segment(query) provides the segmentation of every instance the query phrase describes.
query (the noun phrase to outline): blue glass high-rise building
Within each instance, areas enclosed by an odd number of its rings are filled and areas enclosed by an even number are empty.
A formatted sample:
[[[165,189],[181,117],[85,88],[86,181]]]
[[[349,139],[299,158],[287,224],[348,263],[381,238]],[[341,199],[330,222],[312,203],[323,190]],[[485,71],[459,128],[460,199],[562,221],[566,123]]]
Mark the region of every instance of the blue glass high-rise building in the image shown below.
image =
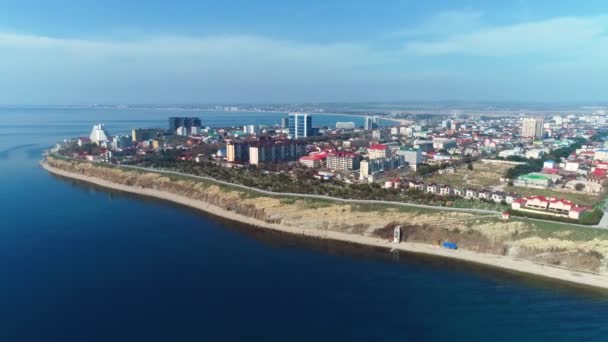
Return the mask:
[[[304,138],[309,137],[313,135],[312,120],[312,115],[305,113],[289,113],[289,134],[293,139]]]

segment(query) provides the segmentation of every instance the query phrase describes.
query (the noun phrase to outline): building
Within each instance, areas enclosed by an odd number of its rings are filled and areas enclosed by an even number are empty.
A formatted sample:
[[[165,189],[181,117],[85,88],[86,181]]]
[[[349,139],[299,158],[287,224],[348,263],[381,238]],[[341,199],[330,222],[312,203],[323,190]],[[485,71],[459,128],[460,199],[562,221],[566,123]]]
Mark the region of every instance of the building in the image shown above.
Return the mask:
[[[415,140],[413,146],[414,148],[419,150],[422,152],[428,152],[432,149],[433,145],[433,142],[428,140]]]
[[[159,130],[155,129],[151,129],[135,128],[137,129],[132,129],[132,135],[131,133],[132,140],[133,142],[137,142],[146,141],[152,139],[157,138],[160,134]]]
[[[362,160],[360,163],[360,178],[365,179],[376,174],[389,170],[396,169],[407,165],[403,156],[396,155],[391,157],[371,159],[367,160]]]
[[[587,208],[576,205],[570,201],[564,199],[552,198],[548,198],[541,196],[531,196],[531,197],[516,199],[511,204],[512,209],[521,211],[536,212],[548,215],[565,217],[576,220],[580,219],[581,215],[587,210]]]
[[[399,155],[403,156],[405,160],[408,164],[412,170],[416,170],[418,165],[422,164],[422,152],[418,149],[408,148],[406,147],[402,147],[397,151],[397,155]]]
[[[383,144],[372,144],[368,149],[369,158],[371,159],[384,158],[388,156],[388,146]]]
[[[259,130],[257,126],[255,125],[244,125],[243,128],[243,132],[246,134],[257,135],[259,132]]]
[[[201,127],[202,125],[200,118],[194,117],[169,117],[168,122],[169,120],[169,131],[173,133],[175,133],[179,127],[184,127],[188,129],[189,130],[193,127]]]
[[[543,126],[545,121],[541,118],[524,118],[522,124],[522,136],[525,137],[541,138],[543,136],[544,130]]]
[[[514,156],[524,157],[524,155],[522,149],[519,147],[515,147],[517,148],[500,151],[498,154],[498,157],[503,158],[516,157]]]
[[[575,172],[579,170],[580,163],[577,161],[566,161],[564,169],[566,171]]]
[[[237,141],[228,141],[226,147],[227,152],[226,153],[227,157],[227,161],[233,163],[244,163],[249,162],[249,150],[250,146],[249,142]]]
[[[184,126],[179,126],[176,131],[177,135],[182,136],[188,136],[189,130],[188,128]]]
[[[356,126],[354,122],[336,122],[336,129],[354,129]]]
[[[312,115],[305,113],[290,113],[288,122],[289,126],[289,135],[294,139],[298,139],[313,136],[312,119]]]
[[[289,125],[289,119],[284,117],[284,118],[281,119],[281,128],[284,129],[288,129]]]
[[[377,127],[376,120],[374,120],[374,118],[370,116],[366,116],[365,118],[364,116],[364,129],[368,131],[371,130],[372,130]]]
[[[533,159],[541,159],[545,154],[545,150],[541,149],[529,149],[531,150],[527,150],[525,154],[526,158]]]
[[[113,149],[120,149],[127,148],[132,146],[132,140],[131,136],[127,135],[122,135],[120,136],[115,136],[113,137],[111,145]]]
[[[92,143],[99,144],[102,142],[108,141],[109,139],[109,135],[102,124],[97,124],[99,125],[94,125],[90,135],[89,137]]]
[[[77,145],[80,147],[85,146],[83,145],[89,144],[91,143],[91,139],[88,137],[81,137],[77,139]]]
[[[446,149],[446,150],[452,148],[457,147],[457,142],[454,140],[446,138],[433,138],[432,142],[433,144],[433,148],[437,150]]]
[[[607,161],[608,161],[608,149],[598,149],[600,150],[596,150],[594,154],[594,160]]]
[[[517,178],[514,182],[514,186],[519,186],[526,187],[543,189],[548,187],[551,184],[552,180],[548,175],[536,173],[529,173],[531,174],[522,175]]]
[[[554,169],[556,166],[556,162],[552,160],[546,160],[548,161],[544,161],[543,165],[543,169]]]
[[[355,153],[339,152],[333,152],[327,155],[327,168],[334,170],[350,171],[360,169],[360,162],[358,157]]]
[[[324,153],[316,153],[318,154],[307,155],[309,156],[304,156],[299,158],[299,162],[300,164],[309,168],[319,168],[323,167],[328,156]]]
[[[265,138],[250,143],[249,152],[249,160],[250,164],[257,165],[261,163],[277,163],[282,162],[295,161],[306,154],[306,143],[299,140],[279,139]]]
[[[200,135],[202,132],[202,130],[200,126],[195,126],[191,127],[191,134],[194,135]]]

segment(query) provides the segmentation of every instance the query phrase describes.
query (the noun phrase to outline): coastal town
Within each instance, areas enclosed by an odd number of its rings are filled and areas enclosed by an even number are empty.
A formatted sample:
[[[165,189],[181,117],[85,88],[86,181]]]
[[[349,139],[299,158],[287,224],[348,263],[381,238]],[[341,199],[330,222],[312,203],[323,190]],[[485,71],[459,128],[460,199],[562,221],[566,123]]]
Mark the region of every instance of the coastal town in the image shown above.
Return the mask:
[[[604,200],[608,178],[607,115],[603,112],[595,112],[588,115],[517,115],[496,117],[482,115],[404,116],[367,115],[356,118],[364,122],[339,121],[332,127],[314,125],[315,114],[294,112],[282,116],[280,126],[246,125],[239,127],[207,127],[199,117],[169,117],[167,127],[135,128],[125,134],[113,135],[101,124],[95,125],[88,136],[67,139],[52,150],[53,154],[92,162],[154,168],[210,176],[238,184],[280,192],[308,193],[353,199],[387,200],[446,207],[490,210],[500,212],[505,220],[512,215],[608,228],[603,225]],[[265,183],[264,178],[276,180],[271,184]]]

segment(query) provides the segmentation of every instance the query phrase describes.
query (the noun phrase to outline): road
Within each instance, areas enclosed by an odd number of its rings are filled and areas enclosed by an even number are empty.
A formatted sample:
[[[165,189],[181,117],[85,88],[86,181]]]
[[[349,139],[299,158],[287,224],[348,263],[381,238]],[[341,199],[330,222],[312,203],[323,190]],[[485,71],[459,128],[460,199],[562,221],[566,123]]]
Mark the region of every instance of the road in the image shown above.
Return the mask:
[[[280,192],[274,192],[232,183],[215,179],[210,177],[200,176],[174,171],[128,165],[120,165],[120,167],[147,172],[153,172],[197,179],[211,182],[258,193],[271,196],[277,196],[316,199],[355,204],[371,204],[390,205],[413,208],[436,210],[442,211],[459,212],[489,215],[494,215],[498,217],[501,213],[496,211],[479,209],[459,208],[436,206],[393,201],[375,200],[346,199],[322,195],[304,194]],[[608,229],[608,200],[604,207],[604,215],[598,225],[586,225],[571,223],[565,223],[556,221],[532,218],[519,218],[524,221],[541,222],[558,225],[574,226],[584,228],[589,228]],[[97,164],[105,164],[99,162]]]
[[[121,167],[148,172],[153,172],[192,178],[201,180],[214,182],[220,184],[236,188],[255,192],[266,195],[273,196],[293,197],[315,199],[332,201],[345,203],[360,204],[371,204],[390,205],[415,208],[470,213],[499,215],[502,214],[496,211],[479,209],[459,208],[437,206],[400,202],[393,201],[375,200],[346,199],[322,195],[305,194],[282,192],[274,192],[223,181],[208,177],[194,175],[173,171],[135,166],[125,165],[121,165]]]
[[[340,198],[322,195],[304,194],[269,191],[223,181],[208,177],[194,175],[173,171],[125,165],[121,165],[121,167],[129,168],[142,171],[162,173],[169,174],[212,182],[258,193],[271,196],[278,196],[326,200],[344,203],[359,204],[370,204],[391,205],[405,207],[445,211],[492,215],[498,216],[502,214],[496,211],[479,209],[458,208],[417,204],[412,203],[378,200],[369,200],[347,199]],[[532,218],[519,218],[526,221],[541,222],[559,225],[575,226],[585,228],[591,228],[608,229],[608,200],[604,208],[605,213],[598,225],[586,225],[571,223],[565,223],[556,221]]]

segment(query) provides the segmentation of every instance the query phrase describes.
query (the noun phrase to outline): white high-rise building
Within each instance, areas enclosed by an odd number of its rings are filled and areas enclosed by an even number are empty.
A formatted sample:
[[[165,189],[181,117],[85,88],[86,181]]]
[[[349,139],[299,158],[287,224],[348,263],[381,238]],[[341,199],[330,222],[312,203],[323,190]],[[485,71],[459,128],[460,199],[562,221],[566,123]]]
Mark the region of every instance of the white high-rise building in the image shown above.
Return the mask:
[[[182,126],[180,126],[179,128],[178,126],[176,133],[180,136],[188,136],[188,129],[186,127]]]
[[[258,127],[255,125],[244,125],[243,128],[243,132],[246,134],[251,134],[253,135],[258,134]]]
[[[295,112],[293,113],[289,113],[289,122],[288,120],[289,128],[289,134],[292,138],[296,139],[310,137],[313,135],[312,122],[312,115],[305,113],[299,113]]]
[[[369,116],[366,116],[364,119],[364,129],[367,130],[372,130],[374,127],[374,122],[373,117]]]
[[[544,130],[543,128],[544,124],[544,120],[541,118],[524,118],[522,124],[522,137],[530,137],[539,138],[543,136]]]
[[[109,135],[106,131],[102,123],[97,125],[94,125],[90,135],[90,138],[91,142],[98,144],[109,140]]]
[[[405,147],[401,147],[397,152],[397,154],[402,156],[406,159],[405,160],[409,165],[412,170],[416,171],[418,165],[422,164],[423,159],[422,158],[422,152],[418,149],[409,148]]]

